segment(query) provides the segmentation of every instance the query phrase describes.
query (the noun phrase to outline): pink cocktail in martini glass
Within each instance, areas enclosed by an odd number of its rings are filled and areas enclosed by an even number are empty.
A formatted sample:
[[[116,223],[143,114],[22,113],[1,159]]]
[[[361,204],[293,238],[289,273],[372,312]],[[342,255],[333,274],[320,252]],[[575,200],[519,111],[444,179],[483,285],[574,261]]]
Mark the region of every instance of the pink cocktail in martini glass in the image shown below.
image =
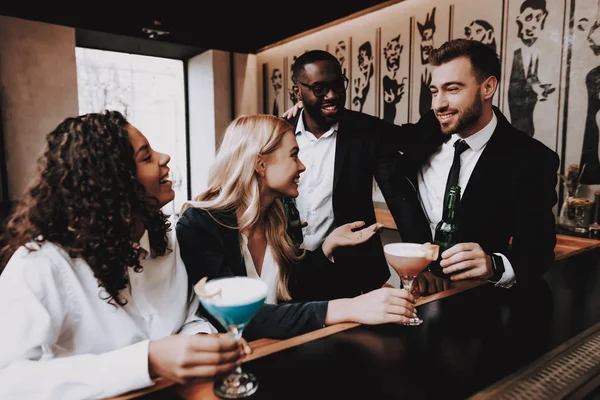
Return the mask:
[[[391,243],[384,246],[384,252],[386,260],[399,275],[404,289],[411,291],[415,278],[428,266],[430,262],[437,259],[439,251],[439,246],[428,243],[423,244],[413,243]],[[409,325],[419,325],[424,321],[417,317],[415,321]]]

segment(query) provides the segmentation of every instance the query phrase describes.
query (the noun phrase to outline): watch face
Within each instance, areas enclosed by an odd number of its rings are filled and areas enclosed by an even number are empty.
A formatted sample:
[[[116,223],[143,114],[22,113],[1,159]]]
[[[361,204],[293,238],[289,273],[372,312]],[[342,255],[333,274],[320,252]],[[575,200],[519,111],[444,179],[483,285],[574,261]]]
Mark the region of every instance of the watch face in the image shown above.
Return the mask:
[[[497,272],[502,273],[505,271],[503,260],[501,256],[495,255],[493,256],[494,264],[495,268]]]
[[[504,272],[505,271],[502,258],[500,256],[496,255],[491,255],[493,274],[489,281],[493,283],[496,283],[501,279]]]

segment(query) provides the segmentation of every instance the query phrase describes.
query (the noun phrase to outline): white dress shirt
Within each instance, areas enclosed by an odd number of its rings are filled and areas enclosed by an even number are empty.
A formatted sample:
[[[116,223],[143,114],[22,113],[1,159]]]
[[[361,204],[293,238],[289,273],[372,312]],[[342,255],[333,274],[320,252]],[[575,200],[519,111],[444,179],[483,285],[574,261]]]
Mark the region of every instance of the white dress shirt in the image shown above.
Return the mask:
[[[454,153],[454,143],[461,138],[457,135],[452,135],[449,141],[443,144],[440,150],[431,156],[428,162],[422,166],[418,176],[419,195],[427,217],[429,221],[432,237],[434,236],[436,227],[442,217],[444,195],[449,172],[453,161]],[[461,188],[461,195],[465,192],[470,177],[478,161],[497,125],[497,118],[495,114],[489,124],[479,131],[463,140],[470,146],[460,156],[460,170],[458,183]],[[505,287],[510,287],[515,283],[516,279],[513,267],[504,255],[498,254],[503,258],[505,269],[502,279],[495,285]]]
[[[103,398],[152,385],[148,369],[148,350],[149,340],[159,339],[175,333],[194,334],[200,332],[217,332],[208,322],[194,315],[198,305],[197,296],[188,307],[188,286],[186,269],[180,257],[174,229],[170,231],[169,255],[157,258],[147,257],[140,262],[144,271],[137,273],[128,268],[130,284],[121,291],[121,297],[128,302],[124,307],[108,304],[103,291],[88,264],[83,259],[73,259],[59,246],[45,241],[41,246],[33,244],[28,246],[38,249],[29,253],[25,247],[19,248],[12,257],[0,277],[0,385],[0,399],[90,399]],[[147,231],[140,242],[142,253],[149,254]]]
[[[336,146],[338,123],[334,124],[330,129],[317,139],[314,135],[305,129],[301,114],[299,118],[295,133],[299,148],[299,157],[306,167],[306,171],[301,174],[298,187],[299,195],[296,200],[301,219],[308,224],[303,230],[304,241],[300,247],[313,252],[335,228],[333,206],[332,200]]]
[[[277,304],[277,287],[279,272],[278,265],[272,254],[270,246],[267,244],[265,253],[262,265],[261,274],[259,275],[248,247],[248,238],[241,232],[242,242],[242,253],[244,260],[246,271],[248,277],[260,279],[267,284],[268,289],[265,303],[270,304]]]

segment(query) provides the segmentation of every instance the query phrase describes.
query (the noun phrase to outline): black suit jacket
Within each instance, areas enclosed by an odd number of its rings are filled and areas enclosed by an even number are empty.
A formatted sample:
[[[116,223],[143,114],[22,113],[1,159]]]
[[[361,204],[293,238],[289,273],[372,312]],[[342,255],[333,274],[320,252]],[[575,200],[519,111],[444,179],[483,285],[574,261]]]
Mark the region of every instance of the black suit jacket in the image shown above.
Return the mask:
[[[499,123],[476,164],[462,197],[458,214],[461,232],[461,242],[477,242],[487,254],[502,253],[508,258],[515,271],[518,285],[523,286],[542,275],[553,263],[556,240],[554,215],[552,209],[557,202],[556,188],[559,159],[557,154],[535,139],[514,128],[498,109],[493,107]],[[404,241],[421,243],[432,240],[428,222],[417,195],[417,172],[422,164],[409,159],[403,161],[408,177],[398,176],[398,181],[402,183],[405,198],[402,215],[408,217],[397,226]],[[433,133],[423,130],[422,134],[426,142]],[[512,246],[508,245],[512,237]]]
[[[197,208],[188,208],[177,221],[176,230],[181,256],[186,268],[191,287],[203,277],[210,279],[233,276],[246,276],[245,264],[240,248],[239,230],[230,228],[238,226],[234,212],[210,212]],[[275,305],[265,304],[258,312],[244,331],[244,337],[249,340],[261,338],[273,338],[282,339],[302,334],[323,327],[328,305],[326,301],[300,303],[283,303]],[[310,281],[302,274],[314,274],[305,268],[312,266],[321,270],[327,270],[319,264],[327,261],[322,252],[314,251],[309,258],[304,269],[293,271],[294,278],[306,283]],[[208,318],[214,325],[224,331],[219,323],[200,305],[198,314]]]
[[[405,125],[401,127],[362,113],[345,110],[340,117],[336,141],[332,200],[335,226],[339,226],[359,220],[364,221],[367,226],[376,222],[373,200],[373,178],[377,181],[388,206],[398,225],[404,220],[401,204],[404,200],[400,187],[394,180],[399,168],[397,148],[401,148],[415,159],[421,159],[424,153],[430,153],[436,143],[441,141],[425,143],[418,132],[428,127],[437,126],[438,130],[428,129],[434,132],[439,132],[439,126],[432,112],[416,125]],[[305,284],[301,290],[291,287],[292,293],[296,298],[311,299],[353,297],[381,287],[390,276],[379,236],[375,235],[372,239],[361,245],[336,249],[334,253],[335,266],[328,268],[326,273],[319,274],[311,279],[312,284]],[[301,114],[290,122],[295,130]]]

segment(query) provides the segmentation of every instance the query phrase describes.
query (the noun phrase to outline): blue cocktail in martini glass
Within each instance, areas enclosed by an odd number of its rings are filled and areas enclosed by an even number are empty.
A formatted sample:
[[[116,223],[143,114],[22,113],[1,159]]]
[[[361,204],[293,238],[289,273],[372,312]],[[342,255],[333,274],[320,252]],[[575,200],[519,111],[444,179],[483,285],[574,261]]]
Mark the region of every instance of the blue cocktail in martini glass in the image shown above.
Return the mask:
[[[267,284],[260,279],[244,277],[227,277],[208,281],[204,286],[204,293],[198,296],[205,309],[213,316],[237,339],[241,339],[243,330],[263,304],[267,295]],[[215,394],[220,397],[231,399],[245,398],[256,392],[259,383],[253,374],[242,372],[241,367],[237,367],[231,374],[215,381],[214,388]]]

